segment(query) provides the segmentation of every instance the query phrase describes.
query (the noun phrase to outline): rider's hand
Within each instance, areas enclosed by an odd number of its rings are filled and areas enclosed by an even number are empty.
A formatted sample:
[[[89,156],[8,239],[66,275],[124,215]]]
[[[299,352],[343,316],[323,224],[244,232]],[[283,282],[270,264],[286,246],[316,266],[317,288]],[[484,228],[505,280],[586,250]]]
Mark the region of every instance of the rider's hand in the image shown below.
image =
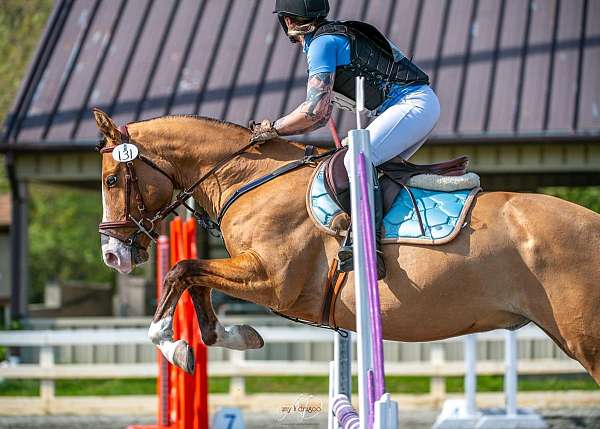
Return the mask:
[[[267,120],[263,120],[260,124],[254,122],[250,122],[249,127],[252,132],[252,135],[250,141],[253,142],[262,142],[270,140],[279,136],[271,121]]]

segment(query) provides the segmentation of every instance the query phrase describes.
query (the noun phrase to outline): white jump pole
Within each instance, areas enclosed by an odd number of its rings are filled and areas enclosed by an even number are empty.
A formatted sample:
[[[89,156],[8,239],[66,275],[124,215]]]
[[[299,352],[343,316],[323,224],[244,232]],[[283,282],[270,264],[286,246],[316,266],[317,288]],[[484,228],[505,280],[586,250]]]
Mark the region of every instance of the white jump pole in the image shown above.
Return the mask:
[[[517,391],[518,387],[517,360],[518,354],[517,331],[510,330],[505,332],[505,365],[504,384],[505,408],[502,413],[498,413],[491,410],[482,410],[482,415],[478,421],[476,429],[502,429],[506,428],[527,429],[545,429],[548,427],[543,418],[532,410],[526,409],[518,409],[517,404]]]
[[[465,399],[449,399],[445,401],[442,411],[433,426],[433,429],[475,429],[481,414],[476,405],[476,383],[477,377],[476,370],[477,358],[476,351],[477,339],[476,334],[470,334],[463,337],[465,373],[464,382],[464,387]]]
[[[465,363],[465,372],[464,385],[466,405],[466,412],[467,416],[473,416],[477,414],[476,395],[476,384],[477,380],[476,369],[476,338],[474,333],[466,336],[464,341]]]
[[[506,331],[505,350],[505,375],[504,382],[506,414],[510,417],[517,415],[517,364],[517,336],[516,332],[512,330]]]
[[[338,382],[338,374],[339,368],[338,364],[335,360],[330,361],[329,368],[329,388],[328,395],[329,393],[328,407],[329,411],[328,418],[328,429],[338,429],[339,425],[336,418],[333,413],[334,399],[336,395],[336,389]]]
[[[340,394],[346,395],[351,401],[352,383],[351,373],[352,351],[352,341],[350,332],[344,331],[347,335],[345,337],[337,333],[334,333],[334,360],[330,362],[329,391],[329,404],[328,429],[338,429],[340,426],[337,419],[333,414],[333,398]]]

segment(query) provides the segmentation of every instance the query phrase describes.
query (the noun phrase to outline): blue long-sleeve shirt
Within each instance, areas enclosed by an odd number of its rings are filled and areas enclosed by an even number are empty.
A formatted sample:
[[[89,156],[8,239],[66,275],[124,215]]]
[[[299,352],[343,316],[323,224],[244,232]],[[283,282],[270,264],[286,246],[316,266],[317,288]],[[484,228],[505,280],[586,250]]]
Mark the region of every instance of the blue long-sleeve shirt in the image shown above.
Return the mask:
[[[305,35],[303,50],[307,57],[309,77],[318,73],[330,73],[335,72],[337,67],[350,64],[350,41],[345,35],[323,35],[313,40],[312,34]],[[374,113],[376,115],[381,114],[391,106],[396,104],[405,96],[411,93],[421,87],[421,85],[404,85],[397,83],[393,83],[389,88],[387,97]],[[405,56],[395,45],[391,44],[394,54],[395,61],[398,61]]]

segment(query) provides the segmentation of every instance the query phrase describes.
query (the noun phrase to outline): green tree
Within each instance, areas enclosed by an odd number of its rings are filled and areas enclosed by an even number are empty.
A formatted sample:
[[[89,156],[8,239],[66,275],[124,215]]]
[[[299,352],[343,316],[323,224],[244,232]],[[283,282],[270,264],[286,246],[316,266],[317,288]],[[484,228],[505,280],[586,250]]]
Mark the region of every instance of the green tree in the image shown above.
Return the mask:
[[[94,282],[112,282],[115,274],[105,266],[102,260],[100,238],[97,227],[102,215],[101,199],[98,192],[77,190],[70,188],[56,186],[32,185],[31,192],[30,226],[29,230],[31,291],[30,300],[34,302],[42,302],[44,286],[47,282],[53,280],[57,281],[78,280]]]
[[[44,285],[50,280],[77,280],[101,282],[112,282],[115,274],[103,265],[101,258],[99,234],[97,232],[97,225],[101,215],[101,201],[97,192],[81,191],[53,186],[31,185],[31,209],[29,223],[30,243],[30,269],[32,300],[41,301]],[[0,53],[2,60],[0,64],[0,121],[3,125],[0,134],[5,132],[5,121],[42,33],[53,5],[53,0],[0,0]],[[9,184],[6,176],[4,158],[0,154],[0,194],[9,191]]]
[[[0,58],[0,80],[2,88],[0,92],[0,122],[4,122],[5,116],[13,101],[34,50],[37,45],[53,4],[53,0],[2,0],[0,8]]]
[[[5,169],[5,160],[4,156],[0,155],[0,194],[3,194],[8,192],[10,188],[7,176]]]
[[[600,214],[600,187],[574,187],[570,188],[566,187],[552,187],[542,189],[541,192],[561,198],[575,203],[581,205],[594,211]]]

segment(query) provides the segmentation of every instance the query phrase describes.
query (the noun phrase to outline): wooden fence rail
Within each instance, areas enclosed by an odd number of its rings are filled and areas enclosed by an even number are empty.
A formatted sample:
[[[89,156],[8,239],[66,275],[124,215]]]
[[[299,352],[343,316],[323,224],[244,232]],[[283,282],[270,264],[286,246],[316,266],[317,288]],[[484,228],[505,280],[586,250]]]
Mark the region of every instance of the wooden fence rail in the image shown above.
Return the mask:
[[[157,376],[157,365],[152,363],[120,364],[55,364],[55,348],[70,345],[136,345],[148,343],[147,329],[81,329],[77,330],[10,331],[0,331],[0,346],[15,347],[34,347],[40,350],[39,364],[28,364],[6,365],[0,367],[0,378],[13,379],[40,379],[40,395],[43,400],[52,400],[55,394],[55,379],[87,379],[152,378]],[[226,360],[209,362],[209,375],[231,377],[230,397],[245,396],[245,378],[252,376],[273,376],[302,375],[327,376],[329,372],[328,361],[262,360],[250,360],[245,352],[230,351]],[[446,361],[446,345],[463,341],[462,336],[431,343],[430,361],[398,362],[386,362],[386,375],[397,376],[431,376],[430,394],[439,399],[445,399],[445,377],[463,376],[465,372],[464,364],[460,361]],[[303,344],[307,342],[331,344],[333,334],[328,331],[302,327],[257,327],[267,344]],[[586,372],[579,363],[571,359],[519,359],[519,374],[568,374]],[[502,375],[504,370],[504,361],[480,360],[476,372],[483,375]],[[518,331],[518,339],[523,340],[542,340],[547,338],[543,332],[535,327],[525,327]],[[503,330],[478,334],[478,341],[501,341],[504,337]]]
[[[55,363],[60,364],[121,364],[154,363],[156,358],[156,349],[148,342],[138,344],[123,344],[115,345],[105,344],[65,345],[55,347]],[[253,360],[274,360],[329,361],[333,353],[333,341],[328,343],[318,342],[311,343],[309,336],[305,341],[287,342],[268,342],[262,349],[248,352],[245,358]],[[150,318],[137,317],[133,318],[87,318],[76,318],[31,319],[23,326],[27,330],[71,330],[75,331],[88,329],[147,329],[150,323]],[[387,362],[410,362],[415,361],[430,362],[432,347],[431,343],[396,343],[385,344],[385,353]],[[532,340],[520,339],[519,344],[519,356],[523,359],[569,359],[548,337],[540,336]],[[252,315],[234,316],[228,314],[221,317],[225,325],[248,324],[252,326],[293,328],[295,333],[301,326],[277,317]],[[477,346],[479,358],[483,360],[503,360],[504,341],[501,335],[489,340],[481,339]],[[463,361],[463,345],[457,341],[445,344],[445,356],[447,361]],[[21,363],[39,363],[39,348],[22,348],[20,355]],[[229,361],[229,351],[221,348],[209,348],[209,362]]]

